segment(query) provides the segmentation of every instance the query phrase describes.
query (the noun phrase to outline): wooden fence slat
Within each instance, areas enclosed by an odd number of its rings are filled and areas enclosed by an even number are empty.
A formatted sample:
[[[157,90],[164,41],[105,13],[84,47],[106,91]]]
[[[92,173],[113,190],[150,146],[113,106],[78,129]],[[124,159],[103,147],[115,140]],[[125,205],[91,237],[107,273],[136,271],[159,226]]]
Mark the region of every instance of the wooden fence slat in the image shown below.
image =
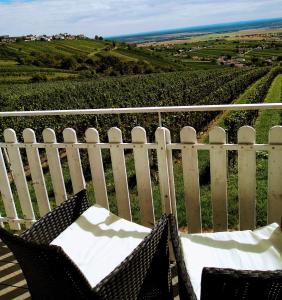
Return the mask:
[[[140,205],[140,210],[141,224],[148,227],[153,227],[155,223],[154,211],[152,190],[151,183],[151,178],[150,171],[148,150],[143,145],[147,143],[147,138],[145,129],[141,127],[135,127],[132,131],[132,143],[137,143],[140,145],[134,145],[133,153],[134,155],[135,166],[137,185],[139,205]]]
[[[24,142],[30,144],[30,147],[26,147],[26,152],[32,179],[32,181],[36,196],[39,210],[40,216],[43,216],[51,210],[48,196],[44,178],[38,149],[33,147],[32,148],[32,144],[37,142],[36,139],[35,132],[31,129],[28,128],[23,131]]]
[[[175,189],[174,174],[173,161],[172,150],[170,149],[168,149],[167,145],[171,144],[171,136],[170,132],[166,127],[165,129],[165,133],[167,152],[167,159],[169,176],[170,192],[171,201],[171,205],[172,213],[173,213],[175,217],[177,222],[178,222],[177,215],[176,198]]]
[[[282,126],[275,126],[270,129],[269,134],[269,144],[273,146],[269,152],[268,165],[268,223],[276,222],[280,225],[282,214],[282,151],[275,148],[274,144],[278,145],[282,145]]]
[[[92,177],[92,181],[95,195],[96,203],[107,209],[109,209],[107,190],[105,178],[104,169],[101,150],[100,148],[95,146],[95,144],[100,142],[99,135],[98,131],[94,128],[88,128],[85,133],[86,138],[86,142],[94,146],[88,148],[88,153],[91,172]]]
[[[226,150],[220,148],[220,144],[226,144],[226,133],[224,129],[220,127],[214,127],[209,134],[209,141],[211,145],[210,156],[211,187],[211,195],[213,214],[213,225],[214,231],[226,231],[228,228],[228,222],[227,199],[227,155]]]
[[[16,209],[14,199],[11,188],[4,159],[2,151],[2,149],[0,149],[0,190],[2,199],[7,217],[13,219],[17,219],[18,215]],[[15,230],[20,230],[21,228],[20,224],[17,223],[11,220],[10,222],[9,220],[9,225],[10,229]]]
[[[170,192],[169,169],[167,158],[166,137],[166,131],[164,127],[158,127],[158,128],[155,133],[156,141],[158,145],[157,148],[158,165],[159,181],[161,197],[162,207],[162,212],[168,214],[172,213],[171,196]]]
[[[43,136],[44,142],[46,145],[46,152],[52,183],[55,196],[56,204],[58,205],[65,201],[67,197],[64,180],[63,175],[60,158],[58,149],[54,148],[48,147],[48,144],[52,144],[57,142],[56,137],[54,130],[50,129],[51,128],[47,128],[43,130]]]
[[[132,220],[131,211],[130,199],[129,194],[125,160],[124,151],[119,145],[122,141],[122,134],[120,129],[116,127],[109,129],[108,134],[109,142],[114,144],[110,148],[114,181],[116,194],[118,208],[118,212],[119,216],[126,219],[130,221]]]
[[[82,168],[80,155],[79,150],[79,149],[67,147],[66,149],[67,157],[70,173],[73,189],[74,194],[78,193],[86,187],[84,176]],[[63,132],[64,142],[69,144],[73,144],[77,143],[77,136],[75,130],[71,128],[66,128]]]
[[[239,208],[239,216],[240,230],[254,229],[256,226],[256,153],[254,149],[244,149],[244,145],[250,145],[255,144],[256,133],[254,128],[248,126],[244,126],[239,129],[238,134],[238,144],[240,145],[238,153],[238,186]]]
[[[10,166],[14,180],[16,186],[21,207],[24,219],[29,220],[34,220],[35,218],[34,212],[27,183],[23,165],[19,148],[14,145],[18,143],[15,131],[12,129],[5,129],[4,132],[4,138],[7,145],[7,150],[10,161]],[[27,227],[30,227],[32,225],[27,223]]]
[[[198,154],[197,150],[193,145],[197,144],[197,138],[195,129],[191,127],[187,126],[182,129],[180,133],[181,143],[187,145],[182,151],[183,178],[184,184],[184,194],[186,210],[188,229],[189,233],[197,233],[202,232],[201,207],[200,204],[200,188],[199,181],[198,158]]]

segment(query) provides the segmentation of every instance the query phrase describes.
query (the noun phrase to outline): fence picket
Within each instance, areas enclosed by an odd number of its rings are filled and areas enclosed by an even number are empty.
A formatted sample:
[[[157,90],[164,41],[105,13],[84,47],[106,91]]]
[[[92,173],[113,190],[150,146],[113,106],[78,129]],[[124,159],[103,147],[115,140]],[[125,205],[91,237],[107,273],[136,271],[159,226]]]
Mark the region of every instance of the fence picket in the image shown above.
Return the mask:
[[[46,152],[52,183],[55,196],[56,204],[58,205],[65,201],[67,197],[64,180],[63,175],[60,158],[58,149],[54,148],[48,147],[48,144],[53,144],[57,142],[56,137],[54,130],[50,129],[51,128],[46,128],[43,132],[43,136],[44,142],[46,145]]]
[[[4,159],[2,151],[2,149],[0,149],[0,190],[2,199],[7,217],[12,219],[10,222],[9,220],[9,226],[11,230],[20,230],[21,228],[20,224],[17,223],[13,221],[13,219],[17,219],[18,219],[18,215],[16,209],[13,195],[10,184]]]
[[[226,133],[224,129],[220,127],[214,127],[209,134],[209,141],[211,145],[210,156],[211,187],[211,195],[213,215],[213,225],[214,231],[226,231],[228,228],[227,201],[227,157],[226,150],[221,149],[220,145],[226,143]]]
[[[130,200],[128,186],[128,182],[127,177],[125,160],[124,151],[120,146],[122,142],[122,134],[120,128],[112,127],[108,132],[109,142],[113,144],[110,147],[110,151],[111,155],[112,165],[114,180],[119,216],[120,216],[130,221],[132,220],[131,211]]]
[[[80,155],[79,150],[80,149],[68,147],[67,146],[66,151],[70,174],[73,188],[73,191],[75,194],[86,188],[86,186],[84,176],[82,168]],[[77,136],[75,130],[71,128],[66,128],[63,132],[64,142],[71,145],[77,143]]]
[[[269,150],[268,167],[268,223],[276,222],[280,225],[282,213],[282,186],[281,182],[282,174],[282,154],[281,149],[276,149],[275,145],[282,145],[282,126],[275,126],[270,129],[269,134],[269,144],[272,145],[270,152]]]
[[[148,151],[144,146],[147,142],[146,132],[144,128],[140,127],[135,127],[132,131],[132,143],[137,143],[140,145],[134,145],[134,149],[133,149],[135,165],[136,177],[137,183],[138,197],[140,208],[140,216],[142,225],[150,227],[154,226],[155,222],[153,202],[153,197],[152,192],[150,171]]]
[[[26,152],[32,179],[32,181],[36,196],[39,210],[40,216],[43,216],[51,210],[48,196],[44,178],[39,153],[37,148],[32,147],[32,144],[36,143],[36,137],[34,131],[31,129],[24,129],[23,134],[24,142],[31,145],[26,147]]]
[[[170,192],[171,202],[171,206],[172,212],[174,215],[176,219],[177,223],[178,223],[177,215],[176,200],[175,189],[174,174],[173,161],[172,150],[170,149],[168,149],[167,145],[171,144],[171,136],[170,132],[166,127],[165,129],[165,133],[167,152],[167,159],[169,176]]]
[[[201,211],[200,200],[199,172],[198,167],[198,154],[197,150],[193,145],[197,144],[197,138],[195,129],[191,127],[187,126],[182,129],[180,133],[181,143],[186,145],[182,151],[183,178],[184,184],[184,194],[186,210],[186,214],[189,233],[197,233],[202,231]]]
[[[240,145],[238,153],[238,187],[239,209],[239,218],[240,230],[254,229],[256,226],[256,152],[249,147],[245,149],[244,145],[251,145],[255,144],[256,133],[254,128],[248,126],[244,126],[239,129],[238,134],[238,144]]]
[[[15,183],[17,190],[20,203],[24,219],[31,221],[35,220],[35,217],[33,208],[27,183],[20,152],[19,148],[14,145],[18,143],[15,131],[12,129],[5,129],[4,132],[4,138],[7,145],[7,150],[10,161],[10,166]],[[28,222],[26,224],[29,228],[32,224]]]
[[[92,177],[92,181],[95,195],[96,203],[107,209],[109,209],[108,197],[107,192],[105,177],[101,149],[95,145],[95,144],[100,142],[99,135],[98,131],[94,128],[88,128],[85,133],[87,143],[91,144],[91,147],[88,148],[88,153],[91,172]]]
[[[164,127],[158,127],[158,128],[155,133],[156,139],[157,145],[158,143],[157,149],[158,165],[159,181],[161,197],[162,207],[162,212],[168,214],[172,213],[171,196],[170,192],[169,169],[167,158],[166,135],[166,131]]]

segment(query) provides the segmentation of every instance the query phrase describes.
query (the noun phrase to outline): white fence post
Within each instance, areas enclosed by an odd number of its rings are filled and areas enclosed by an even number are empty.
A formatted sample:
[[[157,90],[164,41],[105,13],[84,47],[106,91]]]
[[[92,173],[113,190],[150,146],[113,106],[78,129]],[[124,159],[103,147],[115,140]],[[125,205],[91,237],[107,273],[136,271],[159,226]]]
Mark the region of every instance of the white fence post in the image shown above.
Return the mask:
[[[69,168],[74,194],[78,193],[86,187],[84,176],[82,168],[80,155],[79,150],[80,149],[74,148],[73,148],[73,144],[77,143],[77,138],[75,130],[71,128],[66,128],[63,132],[64,142],[72,146],[72,147],[66,147],[67,158],[68,162]]]
[[[238,157],[238,186],[239,208],[239,218],[240,230],[254,229],[256,226],[256,153],[252,146],[255,144],[256,133],[254,128],[248,126],[244,126],[239,129],[238,134],[238,142],[239,146]]]
[[[276,222],[280,225],[282,213],[282,153],[281,148],[279,149],[276,148],[275,145],[282,145],[282,126],[275,126],[270,129],[269,134],[269,144],[272,145],[270,152],[269,150],[268,169],[268,223]]]
[[[180,133],[181,143],[184,144],[184,148],[182,151],[183,178],[184,184],[184,194],[186,210],[186,214],[189,233],[195,233],[202,232],[201,208],[200,203],[200,189],[199,180],[198,157],[198,152],[194,145],[197,144],[197,138],[195,129],[187,126],[182,129]]]
[[[170,190],[169,169],[167,158],[166,136],[166,129],[162,127],[159,127],[156,131],[155,136],[156,134],[156,141],[158,145],[157,147],[158,165],[159,180],[162,205],[162,209],[163,213],[167,213],[168,214],[172,213],[171,197]]]
[[[27,157],[31,174],[33,186],[34,188],[37,200],[40,216],[43,216],[51,210],[47,192],[45,182],[41,165],[41,162],[39,154],[38,149],[34,147],[32,147],[35,142],[36,144],[36,137],[34,131],[31,129],[25,129],[23,132],[24,143],[31,144],[26,147]]]
[[[108,197],[107,192],[105,177],[104,169],[101,150],[96,144],[100,142],[99,135],[98,131],[94,128],[90,128],[85,131],[86,142],[89,143],[88,152],[90,166],[94,191],[95,195],[96,203],[107,209],[109,209]]]
[[[209,141],[211,145],[210,156],[211,187],[211,193],[213,216],[213,225],[214,231],[226,231],[228,228],[228,222],[227,199],[227,155],[226,151],[221,145],[226,143],[226,133],[224,129],[220,127],[214,127],[209,134]]]
[[[2,150],[0,147],[0,190],[6,214],[8,218],[14,219],[18,219],[18,217],[15,205],[14,199],[11,188],[4,159],[2,152]],[[10,229],[15,230],[20,230],[21,228],[20,224],[17,223],[12,220],[10,222],[9,220],[9,225]]]
[[[122,142],[122,134],[119,128],[113,127],[108,132],[109,142],[113,144],[110,147],[111,156],[113,173],[115,186],[116,195],[118,208],[118,213],[121,217],[126,219],[130,221],[132,220],[131,211],[130,199],[129,195],[128,184],[126,169],[125,159],[124,154],[124,150],[119,146]]]
[[[136,176],[137,183],[138,197],[140,208],[140,212],[141,222],[143,226],[153,227],[155,223],[154,211],[153,200],[150,171],[148,151],[144,146],[147,142],[147,138],[145,129],[141,127],[135,127],[132,131],[132,142],[139,145],[134,145],[133,148]]]
[[[176,197],[175,193],[175,189],[174,174],[173,161],[172,150],[167,147],[170,143],[171,145],[171,136],[170,132],[166,127],[165,129],[166,144],[167,154],[167,159],[168,167],[169,179],[170,189],[171,205],[172,213],[173,213],[176,219],[176,221],[178,221],[177,216]]]
[[[20,152],[19,148],[15,146],[18,143],[15,131],[12,129],[5,129],[4,132],[4,137],[7,144],[7,149],[10,160],[11,169],[17,190],[19,199],[21,205],[23,216],[27,221],[26,225],[30,228],[31,224],[27,222],[35,220],[35,217],[33,208],[27,183]]]
[[[46,145],[46,153],[50,172],[53,188],[55,196],[56,204],[58,205],[65,201],[67,197],[64,180],[63,175],[60,158],[58,149],[49,147],[48,146],[49,143],[51,145],[57,143],[56,136],[54,130],[48,128],[43,131],[43,136],[44,142]]]

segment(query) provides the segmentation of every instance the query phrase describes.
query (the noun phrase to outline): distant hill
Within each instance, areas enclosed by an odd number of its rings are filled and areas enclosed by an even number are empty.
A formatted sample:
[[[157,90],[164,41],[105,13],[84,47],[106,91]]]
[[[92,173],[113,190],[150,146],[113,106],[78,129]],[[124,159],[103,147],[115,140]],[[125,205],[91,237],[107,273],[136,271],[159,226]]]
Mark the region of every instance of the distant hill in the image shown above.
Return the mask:
[[[76,40],[57,40],[48,42],[42,41],[20,41],[12,43],[0,43],[0,73],[7,72],[20,71],[27,70],[27,67],[34,71],[39,70],[47,72],[46,69],[59,70],[67,72],[71,72],[73,78],[74,74],[81,76],[96,76],[96,74],[117,76],[121,75],[150,73],[168,71],[172,71],[181,69],[181,65],[167,60],[147,49],[142,49],[119,42],[99,40],[81,39]]]

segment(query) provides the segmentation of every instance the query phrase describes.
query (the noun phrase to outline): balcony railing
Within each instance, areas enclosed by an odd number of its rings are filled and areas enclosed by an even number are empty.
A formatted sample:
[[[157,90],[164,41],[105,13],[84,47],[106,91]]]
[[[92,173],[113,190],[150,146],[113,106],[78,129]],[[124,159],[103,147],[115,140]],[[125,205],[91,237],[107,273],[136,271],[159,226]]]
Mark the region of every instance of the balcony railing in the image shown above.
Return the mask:
[[[94,128],[87,129],[85,133],[85,142],[78,142],[78,138],[74,129],[66,128],[63,132],[63,141],[58,141],[54,130],[46,128],[43,132],[43,142],[37,142],[37,138],[33,129],[25,129],[23,133],[23,142],[18,142],[17,133],[12,129],[5,129],[4,140],[0,144],[0,188],[3,210],[0,221],[14,230],[20,230],[36,221],[35,209],[31,197],[30,186],[34,189],[39,215],[42,216],[51,210],[42,164],[42,155],[47,160],[56,206],[68,198],[62,168],[62,151],[66,155],[73,192],[78,192],[86,187],[86,182],[81,161],[81,151],[88,152],[88,164],[90,169],[96,202],[105,208],[109,208],[108,194],[102,153],[105,148],[110,152],[118,214],[122,217],[132,221],[132,213],[126,166],[126,157],[128,149],[132,152],[136,177],[140,218],[141,224],[151,227],[155,222],[155,209],[152,189],[150,151],[157,153],[158,181],[163,212],[177,214],[176,201],[185,201],[187,225],[189,232],[202,232],[201,204],[198,161],[198,151],[209,150],[213,230],[218,231],[228,230],[228,201],[227,196],[228,174],[228,151],[236,151],[238,159],[238,177],[239,225],[241,229],[250,229],[256,227],[256,151],[264,151],[268,152],[268,173],[267,200],[267,222],[281,222],[282,211],[282,126],[276,126],[270,129],[268,144],[256,144],[255,139],[255,129],[245,125],[238,130],[238,144],[228,143],[226,131],[222,128],[216,126],[209,131],[209,143],[198,143],[196,130],[186,125],[180,132],[180,142],[172,144],[169,129],[160,126],[155,133],[155,142],[148,143],[145,128],[138,127],[132,128],[132,139],[130,143],[123,142],[121,130],[115,127],[108,130],[108,142],[100,141],[98,131]],[[0,117],[23,116],[97,114],[158,113],[161,121],[161,112],[168,112],[247,110],[282,109],[282,103],[273,104],[170,107],[105,109],[94,110],[25,112],[1,112]],[[176,199],[174,171],[174,150],[180,151],[183,171],[184,199]],[[27,170],[31,177],[32,184],[28,183]]]

